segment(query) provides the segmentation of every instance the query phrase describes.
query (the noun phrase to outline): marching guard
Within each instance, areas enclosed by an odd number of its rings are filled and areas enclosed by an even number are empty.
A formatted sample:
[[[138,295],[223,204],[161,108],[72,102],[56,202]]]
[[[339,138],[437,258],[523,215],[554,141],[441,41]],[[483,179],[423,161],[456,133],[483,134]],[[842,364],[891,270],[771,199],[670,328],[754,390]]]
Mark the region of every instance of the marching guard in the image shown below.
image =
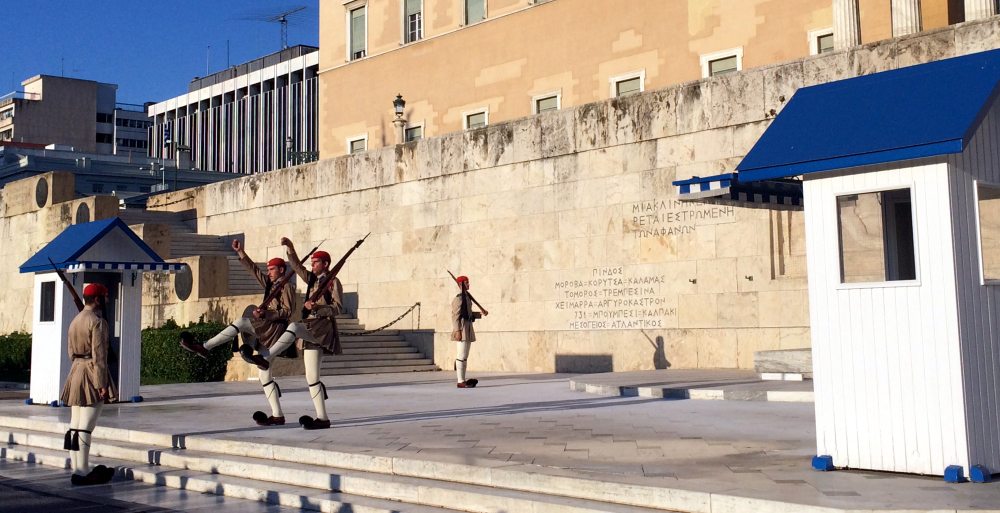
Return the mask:
[[[271,376],[270,363],[274,357],[285,351],[295,340],[294,332],[289,331],[289,321],[294,303],[294,291],[287,285],[292,273],[286,273],[286,261],[280,258],[272,258],[267,263],[267,273],[262,272],[254,262],[249,258],[238,240],[233,240],[232,247],[239,257],[240,262],[264,289],[264,301],[253,310],[250,317],[243,317],[235,321],[214,337],[203,344],[196,343],[190,333],[182,332],[180,343],[182,347],[206,359],[210,350],[223,344],[230,343],[242,333],[245,343],[240,346],[239,353],[244,360],[258,366],[260,381],[271,410],[270,416],[259,410],[253,414],[254,421],[260,426],[284,425],[285,419],[280,404],[281,390]]]
[[[280,242],[285,246],[288,260],[295,274],[307,283],[307,287],[301,321],[292,323],[289,328],[298,337],[300,346],[303,351],[305,374],[309,392],[315,407],[316,418],[304,415],[299,418],[300,425],[306,430],[325,429],[331,426],[324,402],[328,397],[325,385],[320,379],[320,362],[322,354],[341,354],[342,350],[336,324],[336,316],[343,311],[343,289],[340,281],[335,274],[330,274],[331,257],[327,251],[314,251],[310,259],[311,270],[307,270],[301,263],[291,240],[284,236]],[[310,299],[314,292],[319,294],[316,299]]]

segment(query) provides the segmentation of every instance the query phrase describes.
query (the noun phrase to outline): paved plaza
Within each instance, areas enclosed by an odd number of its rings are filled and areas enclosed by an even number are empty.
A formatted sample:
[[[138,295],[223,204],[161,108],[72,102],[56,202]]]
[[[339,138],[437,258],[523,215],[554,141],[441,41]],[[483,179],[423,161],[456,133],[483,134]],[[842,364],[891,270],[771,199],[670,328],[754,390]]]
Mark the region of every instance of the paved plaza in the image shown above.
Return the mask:
[[[813,403],[807,402],[665,399],[655,397],[594,395],[570,389],[588,380],[586,375],[533,374],[483,374],[478,389],[456,389],[450,372],[326,377],[333,430],[305,431],[294,424],[299,415],[314,414],[303,376],[279,378],[287,426],[264,428],[254,426],[250,414],[266,405],[258,383],[238,382],[149,386],[141,388],[145,402],[106,407],[95,436],[99,441],[108,427],[107,437],[142,440],[136,433],[157,434],[175,446],[225,446],[270,447],[279,460],[282,452],[308,455],[309,451],[332,451],[353,461],[389,457],[394,462],[437,462],[464,470],[453,476],[439,475],[434,478],[476,484],[476,469],[523,473],[538,482],[576,483],[568,490],[548,486],[549,494],[587,497],[580,484],[592,483],[595,490],[608,486],[679,491],[677,502],[636,499],[627,504],[610,503],[607,511],[652,511],[656,508],[696,511],[834,511],[839,510],[1000,511],[1000,484],[947,484],[940,478],[857,471],[815,472],[808,466],[815,451]],[[0,430],[31,429],[59,433],[58,424],[68,422],[70,409],[33,406],[6,399],[0,405]],[[745,376],[725,371],[685,371],[698,373],[682,380],[721,384],[748,381]],[[658,376],[640,375],[644,382],[669,382],[668,376],[685,372],[664,370]],[[744,382],[742,386],[761,387],[759,383]],[[802,383],[786,385],[802,390]]]

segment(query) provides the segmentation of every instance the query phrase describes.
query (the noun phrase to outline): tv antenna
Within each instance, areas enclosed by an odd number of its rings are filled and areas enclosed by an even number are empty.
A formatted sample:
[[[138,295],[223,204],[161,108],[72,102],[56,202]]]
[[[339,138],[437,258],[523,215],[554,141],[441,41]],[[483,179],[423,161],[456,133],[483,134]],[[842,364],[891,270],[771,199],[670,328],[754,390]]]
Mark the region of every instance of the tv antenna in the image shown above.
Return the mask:
[[[308,8],[305,6],[298,6],[289,8],[277,13],[267,13],[247,16],[242,18],[251,21],[257,21],[275,23],[280,23],[280,34],[281,50],[288,48],[287,28],[290,21],[295,22],[301,15],[297,15]]]

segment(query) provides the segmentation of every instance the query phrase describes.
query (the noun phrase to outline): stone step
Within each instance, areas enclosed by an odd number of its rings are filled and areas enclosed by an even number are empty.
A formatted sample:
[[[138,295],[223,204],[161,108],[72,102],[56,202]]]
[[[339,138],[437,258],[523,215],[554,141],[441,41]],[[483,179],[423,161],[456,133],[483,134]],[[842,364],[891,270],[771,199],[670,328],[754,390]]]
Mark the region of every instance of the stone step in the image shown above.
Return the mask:
[[[161,464],[138,463],[132,459],[100,457],[101,464],[116,468],[116,479],[130,480],[192,492],[243,499],[302,510],[362,513],[459,513],[455,510],[416,504],[408,504],[393,500],[368,497],[334,491],[326,491],[300,486],[225,475],[209,470],[184,469]],[[10,461],[20,461],[60,468],[64,468],[69,464],[66,451],[8,444],[3,450],[3,459]],[[97,451],[92,449],[92,455],[97,455]]]
[[[551,494],[546,491],[523,490],[486,483],[471,482],[468,475],[457,482],[447,479],[455,474],[454,465],[429,462],[408,463],[400,458],[357,455],[351,458],[330,458],[325,451],[292,447],[270,447],[271,458],[253,455],[255,443],[185,439],[184,449],[151,446],[147,443],[105,439],[95,435],[91,453],[95,462],[116,467],[120,477],[193,491],[264,501],[275,504],[325,511],[425,513],[452,511],[444,508],[459,506],[465,511],[477,513],[507,512],[620,513],[651,513],[658,510]],[[61,467],[67,464],[67,452],[62,449],[62,436],[57,433],[8,429],[0,431],[0,435],[8,441],[3,451],[3,458]],[[229,448],[242,452],[237,455],[219,450]],[[331,461],[348,464],[341,467],[330,466]],[[257,480],[266,475],[270,481]]]
[[[812,355],[810,347],[801,349],[791,349],[758,351],[754,353],[754,370],[764,379],[791,380],[812,379]]]
[[[365,355],[388,354],[399,354],[404,352],[409,353],[419,353],[418,349],[411,346],[405,347],[375,348],[343,348],[343,355]]]
[[[380,334],[358,335],[341,334],[340,337],[342,343],[355,343],[378,342],[385,342],[406,341],[403,337],[397,334],[393,335],[385,334],[378,333]],[[338,331],[340,326],[338,322]]]
[[[383,359],[371,360],[349,361],[341,361],[336,355],[322,361],[321,365],[321,369],[351,368],[374,367],[380,366],[385,367],[427,365],[432,364],[434,360],[420,357],[415,358],[411,355],[405,355],[408,357],[401,359]]]
[[[378,348],[401,347],[407,347],[410,345],[404,340],[369,341],[342,341],[342,346],[345,348]]]
[[[388,366],[370,367],[331,368],[329,369],[321,368],[321,375],[329,376],[340,375],[371,374],[393,373],[412,372],[436,371],[440,370],[436,365],[430,364],[425,365]]]
[[[387,362],[395,360],[404,360],[411,361],[419,359],[423,360],[423,356],[413,348],[400,348],[404,351],[413,350],[408,352],[380,353],[350,353],[338,355],[331,357],[337,361],[346,362],[359,362],[364,361],[383,362]]]

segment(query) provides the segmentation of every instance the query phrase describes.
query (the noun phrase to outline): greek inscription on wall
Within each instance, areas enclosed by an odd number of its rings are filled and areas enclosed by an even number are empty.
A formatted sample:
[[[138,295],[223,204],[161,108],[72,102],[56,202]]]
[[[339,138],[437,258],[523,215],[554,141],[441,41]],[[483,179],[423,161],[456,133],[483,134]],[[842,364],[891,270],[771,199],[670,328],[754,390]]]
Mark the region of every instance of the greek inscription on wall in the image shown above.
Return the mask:
[[[623,266],[592,268],[586,276],[575,279],[565,279],[555,283],[556,298],[555,309],[569,314],[565,328],[571,330],[604,330],[668,328],[675,326],[676,308],[661,295],[665,279],[663,274],[643,274],[627,271]]]
[[[698,225],[721,224],[736,221],[735,207],[726,205],[716,205],[682,201],[674,199],[644,201],[632,204],[630,211],[631,216],[626,218],[626,223],[631,223],[632,230],[636,238],[679,235],[693,233]]]

